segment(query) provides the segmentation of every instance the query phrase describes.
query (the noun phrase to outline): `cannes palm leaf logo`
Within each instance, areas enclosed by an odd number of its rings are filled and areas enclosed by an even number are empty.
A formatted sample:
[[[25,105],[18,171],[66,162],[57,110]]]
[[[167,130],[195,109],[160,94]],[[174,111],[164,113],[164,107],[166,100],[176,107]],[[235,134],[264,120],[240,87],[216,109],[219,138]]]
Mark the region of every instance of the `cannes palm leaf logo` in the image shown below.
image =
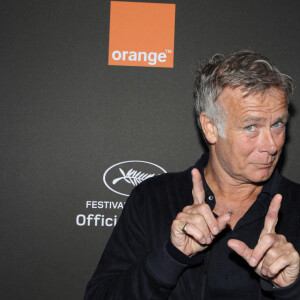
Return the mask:
[[[122,176],[117,178],[112,181],[113,185],[114,185],[121,180],[123,180],[130,184],[134,186],[136,186],[143,181],[154,176],[155,174],[156,173],[151,174],[139,172],[136,170],[132,169],[132,168],[125,173],[123,169],[121,168],[119,168],[119,170]]]

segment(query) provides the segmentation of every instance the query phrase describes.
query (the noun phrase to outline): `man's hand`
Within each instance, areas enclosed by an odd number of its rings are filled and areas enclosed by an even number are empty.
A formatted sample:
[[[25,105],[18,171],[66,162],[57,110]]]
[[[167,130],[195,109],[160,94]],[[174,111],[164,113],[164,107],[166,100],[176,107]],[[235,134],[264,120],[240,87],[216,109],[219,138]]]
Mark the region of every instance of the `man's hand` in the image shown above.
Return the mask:
[[[171,240],[174,246],[178,248],[183,253],[188,256],[195,254],[202,251],[208,247],[216,235],[225,228],[230,219],[230,215],[229,213],[219,216],[216,220],[208,204],[205,203],[205,194],[201,176],[198,170],[194,168],[191,173],[192,173],[193,190],[192,191],[194,201],[193,205],[185,207],[182,212],[179,213],[173,223],[171,229]]]
[[[241,241],[233,239],[228,241],[228,246],[234,250],[238,254],[246,260],[251,267],[255,268],[256,273],[262,277],[266,278],[278,287],[286,287],[295,281],[299,275],[299,254],[294,248],[292,244],[287,242],[286,238],[282,235],[276,234],[275,229],[278,219],[278,213],[280,209],[282,197],[280,194],[275,195],[270,204],[265,220],[264,227],[260,235],[259,240],[254,249],[250,249],[246,244]]]

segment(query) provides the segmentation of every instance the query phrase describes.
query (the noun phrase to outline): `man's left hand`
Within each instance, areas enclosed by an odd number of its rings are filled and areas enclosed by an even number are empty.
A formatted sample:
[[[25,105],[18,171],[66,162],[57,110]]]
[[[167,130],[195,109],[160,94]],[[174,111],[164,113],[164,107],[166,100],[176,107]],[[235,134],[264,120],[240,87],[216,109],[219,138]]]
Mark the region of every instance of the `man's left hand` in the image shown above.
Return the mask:
[[[300,260],[298,252],[295,249],[293,245],[286,240],[285,236],[278,234],[276,234],[275,229],[278,219],[278,213],[280,209],[282,197],[280,194],[275,195],[270,204],[267,214],[265,218],[264,227],[260,235],[259,240],[254,249],[250,249],[244,242],[234,239],[228,240],[228,246],[232,249],[239,255],[245,259],[251,267],[255,268],[256,273],[262,277],[270,281],[278,287],[286,287],[293,283],[299,277],[299,270]]]

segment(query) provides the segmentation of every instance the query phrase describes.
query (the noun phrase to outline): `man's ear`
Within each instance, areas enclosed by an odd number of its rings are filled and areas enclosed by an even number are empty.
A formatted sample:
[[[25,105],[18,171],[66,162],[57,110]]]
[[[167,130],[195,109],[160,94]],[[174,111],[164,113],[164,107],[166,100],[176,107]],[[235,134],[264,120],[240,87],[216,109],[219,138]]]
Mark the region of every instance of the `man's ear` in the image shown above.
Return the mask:
[[[202,129],[203,132],[207,141],[211,144],[215,144],[218,138],[218,131],[215,125],[213,120],[206,116],[206,112],[205,111],[200,113],[200,121]]]

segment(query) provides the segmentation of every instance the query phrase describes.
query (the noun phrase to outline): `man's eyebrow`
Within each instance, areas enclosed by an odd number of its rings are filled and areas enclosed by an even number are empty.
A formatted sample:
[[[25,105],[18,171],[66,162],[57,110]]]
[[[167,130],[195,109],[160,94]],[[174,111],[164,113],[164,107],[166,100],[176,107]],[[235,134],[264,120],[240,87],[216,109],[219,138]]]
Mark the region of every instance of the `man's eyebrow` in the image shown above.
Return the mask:
[[[257,117],[251,116],[253,117],[248,117],[241,122],[244,123],[255,122],[259,122],[266,119],[261,117]]]
[[[284,114],[277,119],[279,121],[286,120],[284,119],[288,120],[289,116],[289,113],[286,113]]]
[[[248,117],[241,122],[243,123],[256,122],[260,122],[266,119],[262,117],[249,116],[251,117]],[[289,113],[286,113],[276,119],[276,122],[281,121],[286,119],[287,121],[289,117]]]

